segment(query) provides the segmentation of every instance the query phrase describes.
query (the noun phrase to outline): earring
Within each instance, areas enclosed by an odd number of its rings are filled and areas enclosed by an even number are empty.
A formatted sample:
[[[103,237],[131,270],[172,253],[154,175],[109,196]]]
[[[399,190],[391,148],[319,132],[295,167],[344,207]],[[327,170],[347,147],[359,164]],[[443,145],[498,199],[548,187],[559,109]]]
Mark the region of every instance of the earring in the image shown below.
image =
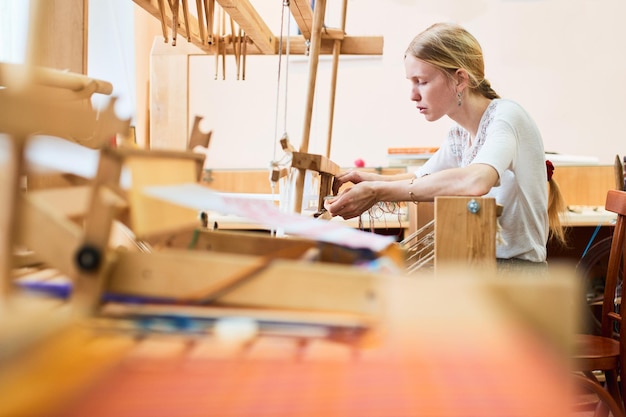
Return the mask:
[[[460,91],[458,94],[457,92],[457,102],[458,106],[461,106],[462,104],[462,95]]]

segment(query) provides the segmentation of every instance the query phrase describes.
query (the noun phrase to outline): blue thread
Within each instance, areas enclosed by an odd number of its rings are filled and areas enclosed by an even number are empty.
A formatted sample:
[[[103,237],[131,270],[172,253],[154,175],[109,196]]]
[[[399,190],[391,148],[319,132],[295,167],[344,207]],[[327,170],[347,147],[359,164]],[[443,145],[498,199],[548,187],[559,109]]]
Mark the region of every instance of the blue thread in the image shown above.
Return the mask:
[[[591,237],[589,242],[582,255],[581,258],[583,258],[589,249],[593,242],[602,225],[600,224],[598,224],[594,232]]]

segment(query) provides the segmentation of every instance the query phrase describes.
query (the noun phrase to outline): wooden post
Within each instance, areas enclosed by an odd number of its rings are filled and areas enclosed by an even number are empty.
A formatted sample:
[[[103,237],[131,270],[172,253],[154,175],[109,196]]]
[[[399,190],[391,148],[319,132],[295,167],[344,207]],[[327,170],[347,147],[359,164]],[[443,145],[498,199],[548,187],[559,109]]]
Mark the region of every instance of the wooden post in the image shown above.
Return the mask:
[[[72,302],[76,312],[80,315],[93,313],[99,304],[111,263],[110,254],[107,250],[111,231],[111,226],[116,215],[116,201],[123,200],[113,193],[111,186],[117,186],[120,181],[123,161],[120,155],[104,147],[101,152],[97,175],[94,181],[89,211],[85,221],[85,228],[83,244],[78,250],[75,259],[78,267],[72,295]]]
[[[313,30],[312,31],[310,56],[309,65],[309,79],[308,90],[302,141],[299,150],[303,153],[307,153],[308,149],[311,126],[313,106],[315,91],[318,64],[321,45],[321,33],[324,19],[326,4],[326,0],[316,0],[314,14]],[[296,182],[295,205],[294,209],[297,214],[301,212],[303,198],[305,175],[305,170],[299,168]]]
[[[11,271],[13,267],[13,244],[16,240],[17,234],[18,217],[20,213],[18,209],[18,202],[20,191],[21,181],[24,168],[23,153],[26,137],[11,137],[9,145],[11,149],[10,157],[5,167],[6,168],[1,185],[4,187],[3,205],[0,209],[0,227],[4,232],[0,242],[0,278],[2,282],[0,289],[0,306],[5,305],[4,301],[8,301],[8,297],[11,292]]]
[[[27,63],[34,65],[57,69],[79,74],[87,74],[87,41],[88,9],[87,0],[36,0],[31,8]]]
[[[334,117],[334,111],[336,92],[337,76],[339,59],[342,41],[337,39],[333,42],[333,55],[331,79],[331,87],[329,109],[329,116],[327,140],[326,157],[330,159],[330,155],[332,140],[332,136]],[[347,0],[343,0],[342,11],[342,24],[341,28],[345,33],[345,28],[347,8]]]
[[[189,55],[202,53],[194,44],[183,42],[174,48],[157,37],[154,41],[151,53],[150,98],[150,136],[147,148],[156,149],[183,150],[187,149],[189,134],[189,121],[187,116],[189,109],[188,97],[189,93],[188,85]]]

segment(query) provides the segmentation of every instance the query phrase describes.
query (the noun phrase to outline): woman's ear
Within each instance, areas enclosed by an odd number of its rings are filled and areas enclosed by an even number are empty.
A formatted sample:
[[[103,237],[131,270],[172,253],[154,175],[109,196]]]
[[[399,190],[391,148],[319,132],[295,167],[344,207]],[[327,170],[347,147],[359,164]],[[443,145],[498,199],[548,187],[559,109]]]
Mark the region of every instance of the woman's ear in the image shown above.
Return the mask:
[[[455,71],[456,85],[457,92],[460,92],[464,90],[469,84],[469,76],[468,72],[464,69],[460,68]]]

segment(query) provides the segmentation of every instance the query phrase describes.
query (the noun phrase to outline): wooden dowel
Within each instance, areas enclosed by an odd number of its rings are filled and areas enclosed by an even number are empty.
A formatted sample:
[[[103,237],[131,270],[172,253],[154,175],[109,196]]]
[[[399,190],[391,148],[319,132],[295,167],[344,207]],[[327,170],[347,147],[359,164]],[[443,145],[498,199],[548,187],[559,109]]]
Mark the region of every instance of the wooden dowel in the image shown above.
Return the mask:
[[[242,80],[245,80],[246,74],[246,66],[247,46],[247,38],[246,34],[242,30],[241,40],[242,38]]]
[[[214,0],[204,0],[205,6],[206,19],[207,27],[207,44],[212,45],[214,41],[214,35],[213,31],[214,25],[215,3]]]
[[[226,31],[226,13],[222,7],[220,10],[221,23],[220,40],[221,44],[222,60],[222,79],[225,80],[226,64],[226,39],[225,35]]]
[[[7,87],[16,86],[24,82],[33,83],[39,85],[70,90],[75,92],[79,92],[88,88],[93,89],[95,93],[110,95],[113,90],[112,84],[108,82],[88,77],[82,74],[70,73],[63,71],[50,68],[31,66],[21,64],[7,63],[0,63],[0,85]]]
[[[243,31],[241,27],[238,28],[237,42],[238,46],[237,65],[237,79],[238,81],[241,77],[241,61],[242,61],[241,57],[242,53],[243,37]]]
[[[326,153],[326,157],[330,158],[332,139],[332,135],[334,120],[334,112],[336,93],[337,76],[339,59],[341,48],[341,40],[336,39],[333,44],[333,55],[331,79],[331,85],[329,109],[329,115],[327,139]],[[345,27],[347,7],[347,0],[344,0],[342,6],[342,31],[345,31]]]
[[[168,33],[166,21],[165,9],[164,0],[158,0],[158,9],[159,7],[161,25],[162,33],[164,40],[165,43],[169,42],[168,41]]]
[[[237,34],[235,28],[235,26],[234,21],[232,17],[230,17],[230,23],[232,38],[231,36],[234,57],[235,55],[236,71],[237,79],[239,79],[239,54]]]
[[[187,0],[180,0],[182,4],[183,14],[187,40],[189,42],[191,42],[191,34],[189,24],[189,16],[188,5]]]
[[[332,143],[332,135],[334,119],[334,113],[336,89],[337,79],[338,65],[341,46],[341,41],[335,40],[333,44],[333,56],[331,78],[331,88],[329,100],[329,115],[327,137],[326,150],[325,157],[330,158],[331,147]]]
[[[198,20],[197,18],[198,23],[200,40],[202,44],[206,44],[205,21],[206,23],[202,0],[196,0],[196,5]]]
[[[303,132],[303,139],[299,149],[302,152],[308,152],[309,139],[310,135],[312,116],[313,106],[315,94],[317,71],[321,46],[321,34],[325,12],[326,0],[317,0],[315,4],[313,28],[312,33],[309,66],[309,77],[305,115],[305,120]]]
[[[220,49],[219,51],[220,45],[220,41],[219,36],[217,36],[213,37],[211,34],[211,39],[215,39],[216,40],[215,45],[215,74],[214,79],[216,80],[218,79],[219,63]],[[220,25],[221,21],[218,16],[217,23],[217,27],[216,34],[219,35],[220,29]]]
[[[179,0],[168,0],[172,14],[172,45],[175,46],[176,44],[177,39],[178,23]]]

